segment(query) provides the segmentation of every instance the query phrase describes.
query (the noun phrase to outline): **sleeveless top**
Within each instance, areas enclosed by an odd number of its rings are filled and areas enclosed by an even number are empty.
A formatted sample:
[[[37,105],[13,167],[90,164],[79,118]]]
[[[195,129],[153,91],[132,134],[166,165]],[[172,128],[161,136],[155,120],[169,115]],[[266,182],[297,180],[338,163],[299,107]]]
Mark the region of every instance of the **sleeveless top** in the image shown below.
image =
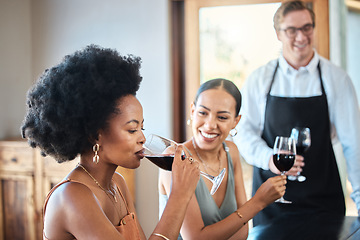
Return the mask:
[[[116,186],[118,191],[124,202],[127,210],[127,215],[124,216],[120,221],[120,225],[115,227],[122,235],[126,240],[140,240],[140,234],[137,226],[137,222],[135,217],[135,213],[129,211],[129,209],[125,199],[122,193],[116,183],[115,184]],[[86,186],[86,185],[80,182],[74,180],[68,179],[66,179],[55,186],[53,187],[46,197],[43,209],[43,216],[45,216],[46,207],[49,199],[52,194],[55,190],[57,188],[61,185],[68,182],[75,182],[80,183]],[[49,240],[45,235],[45,233],[43,230],[43,240]]]
[[[235,194],[234,172],[232,160],[227,146],[223,141],[223,145],[227,155],[228,167],[228,178],[226,191],[224,199],[219,209],[208,189],[204,181],[201,176],[196,188],[195,193],[200,209],[203,221],[205,226],[213,224],[220,221],[228,216],[234,212],[237,208],[237,204]],[[160,217],[164,209],[167,202],[168,198],[166,194],[159,194],[159,209]],[[178,239],[182,239],[180,235]]]
[[[204,178],[200,178],[196,188],[195,193],[200,209],[203,221],[206,226],[213,224],[225,218],[234,212],[237,208],[237,204],[235,194],[234,172],[232,160],[227,147],[225,143],[223,143],[227,155],[228,165],[228,178],[226,191],[224,199],[219,209],[210,193],[203,179]]]

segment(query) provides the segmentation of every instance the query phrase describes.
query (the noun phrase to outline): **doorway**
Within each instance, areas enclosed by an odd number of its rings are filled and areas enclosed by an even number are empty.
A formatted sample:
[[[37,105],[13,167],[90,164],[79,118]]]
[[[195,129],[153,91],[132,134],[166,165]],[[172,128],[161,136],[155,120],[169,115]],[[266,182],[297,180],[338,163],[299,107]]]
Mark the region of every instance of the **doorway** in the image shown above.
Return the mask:
[[[189,117],[190,111],[190,105],[194,98],[197,90],[201,83],[212,78],[222,77],[234,81],[240,89],[248,75],[255,69],[270,60],[278,57],[282,47],[277,40],[273,25],[272,18],[281,1],[272,0],[172,0],[172,37],[173,63],[174,129],[173,138],[179,142],[185,141],[191,134],[191,129],[186,125],[186,121]],[[315,40],[314,44],[318,53],[329,59],[329,29],[328,0],[313,0],[308,2],[315,12],[316,17]],[[242,163],[246,190],[248,199],[251,191],[252,167],[242,159]]]
[[[272,20],[274,14],[280,5],[280,3],[267,3],[263,4],[256,4],[213,7],[204,7],[199,10],[200,72],[200,84],[210,79],[219,77],[228,79],[232,81],[240,88],[241,88],[245,80],[255,69],[271,60],[279,57],[281,50],[281,44],[277,39]]]
[[[182,64],[182,76],[174,81],[174,86],[181,86],[181,93],[174,89],[174,94],[179,94],[178,99],[174,101],[174,113],[180,120],[174,125],[174,139],[184,140],[191,136],[190,128],[186,127],[186,120],[189,116],[189,107],[195,96],[197,90],[201,83],[214,77],[224,77],[234,81],[240,89],[243,82],[250,72],[278,55],[280,51],[280,46],[276,38],[272,18],[281,1],[275,0],[185,0],[173,2],[181,3],[183,18],[183,39],[181,49],[183,59],[177,63]],[[307,2],[314,10],[316,17],[315,39],[314,44],[319,54],[327,58],[329,57],[329,23],[328,0],[313,0]],[[212,73],[205,72],[209,67]],[[271,43],[275,46],[270,47],[266,45]],[[254,42],[259,39],[259,43]]]

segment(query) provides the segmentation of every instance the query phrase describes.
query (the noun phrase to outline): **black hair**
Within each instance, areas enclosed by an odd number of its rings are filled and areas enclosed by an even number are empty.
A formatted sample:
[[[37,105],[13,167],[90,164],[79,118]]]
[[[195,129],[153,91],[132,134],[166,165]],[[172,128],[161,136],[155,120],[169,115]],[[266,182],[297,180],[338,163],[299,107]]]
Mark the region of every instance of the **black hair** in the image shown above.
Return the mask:
[[[215,78],[217,79],[212,79],[205,82],[200,86],[196,94],[195,101],[194,99],[194,104],[196,105],[199,95],[203,92],[210,89],[223,89],[227,92],[232,96],[233,96],[236,102],[236,107],[235,112],[236,110],[236,116],[238,116],[239,115],[242,101],[242,97],[240,92],[237,86],[231,81],[226,79],[220,78]]]
[[[142,80],[139,72],[141,59],[132,55],[122,56],[115,50],[94,45],[90,45],[85,48],[63,58],[62,62],[50,69],[45,70],[27,94],[27,112],[21,130],[23,138],[27,138],[29,143],[33,148],[40,147],[43,155],[52,155],[59,163],[73,159],[78,155],[91,148],[98,137],[98,131],[107,127],[108,121],[112,114],[121,113],[121,109],[116,109],[118,100],[127,95],[136,95]]]

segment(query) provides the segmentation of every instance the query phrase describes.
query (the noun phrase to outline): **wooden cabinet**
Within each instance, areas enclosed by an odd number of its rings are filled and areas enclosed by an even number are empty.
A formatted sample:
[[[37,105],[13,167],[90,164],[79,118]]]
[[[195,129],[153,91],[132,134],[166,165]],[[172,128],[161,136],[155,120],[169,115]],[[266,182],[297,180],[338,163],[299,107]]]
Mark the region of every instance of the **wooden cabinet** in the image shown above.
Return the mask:
[[[28,145],[26,141],[0,141],[0,240],[41,240],[43,224],[42,215],[42,209],[45,198],[50,189],[64,178],[78,163],[77,159],[66,163],[58,164],[52,157],[43,157],[38,149],[33,149]],[[135,171],[118,167],[117,171],[123,175],[128,185],[130,191],[135,200]]]

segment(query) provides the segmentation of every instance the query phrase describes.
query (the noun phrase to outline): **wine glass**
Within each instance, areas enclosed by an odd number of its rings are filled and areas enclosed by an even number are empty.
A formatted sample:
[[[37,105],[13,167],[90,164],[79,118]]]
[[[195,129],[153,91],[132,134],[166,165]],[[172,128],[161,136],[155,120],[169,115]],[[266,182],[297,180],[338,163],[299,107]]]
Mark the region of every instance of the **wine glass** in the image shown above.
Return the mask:
[[[165,170],[171,171],[173,162],[175,149],[178,144],[174,141],[160,136],[155,134],[151,134],[147,139],[144,145],[145,151],[145,158],[146,158],[159,167]],[[215,194],[222,182],[226,172],[226,168],[223,168],[221,172],[220,172],[218,176],[213,176],[204,172],[200,171],[200,174],[212,182],[212,187],[210,191],[211,195]],[[191,157],[192,155],[190,151],[183,145]],[[185,152],[183,150],[182,156],[186,158]]]
[[[302,155],[310,148],[311,144],[311,140],[310,129],[306,127],[294,127],[291,132],[290,138],[294,138],[296,145],[296,150],[297,154]],[[297,176],[291,176],[293,175],[287,176],[289,180],[302,182],[306,180],[306,176],[301,175],[299,171]]]
[[[276,167],[280,170],[281,174],[281,175],[285,175],[285,173],[289,170],[290,170],[293,165],[295,160],[296,150],[295,140],[292,138],[285,137],[281,136],[277,136],[275,140],[275,143],[273,149],[273,161]],[[291,201],[285,200],[282,196],[281,198],[275,201],[275,202],[286,203],[292,203]]]

